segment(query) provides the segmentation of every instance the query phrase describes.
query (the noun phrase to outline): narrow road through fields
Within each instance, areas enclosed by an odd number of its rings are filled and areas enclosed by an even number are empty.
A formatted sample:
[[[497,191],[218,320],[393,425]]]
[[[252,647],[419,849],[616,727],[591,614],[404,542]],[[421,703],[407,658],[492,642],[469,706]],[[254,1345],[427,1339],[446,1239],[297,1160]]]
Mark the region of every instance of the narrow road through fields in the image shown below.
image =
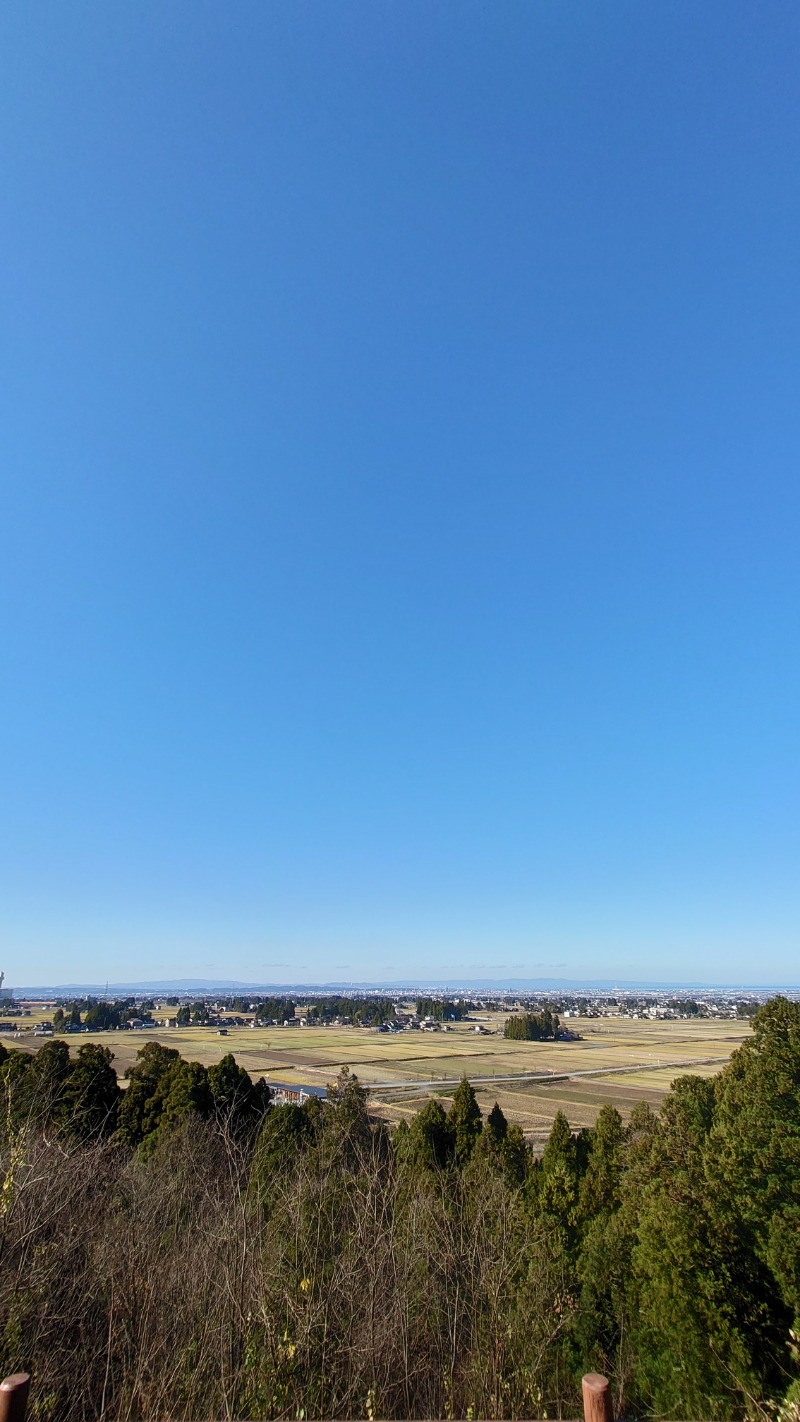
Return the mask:
[[[469,1075],[467,1079],[474,1088],[486,1085],[537,1083],[548,1083],[630,1073],[691,1068],[703,1065],[717,1065],[730,1059],[726,1056],[698,1058],[671,1061],[652,1061],[638,1064],[566,1071],[483,1075]],[[398,1093],[404,1095],[418,1091],[445,1090],[458,1086],[462,1077],[446,1077],[427,1080],[361,1083],[370,1094]]]

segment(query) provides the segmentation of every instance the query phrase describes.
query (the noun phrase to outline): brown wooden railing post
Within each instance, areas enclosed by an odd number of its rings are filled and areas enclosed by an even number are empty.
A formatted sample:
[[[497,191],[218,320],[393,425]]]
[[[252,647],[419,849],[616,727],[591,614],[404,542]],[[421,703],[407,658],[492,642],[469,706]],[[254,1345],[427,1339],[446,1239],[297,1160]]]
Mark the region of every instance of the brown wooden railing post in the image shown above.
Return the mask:
[[[0,1422],[24,1422],[30,1384],[30,1375],[26,1373],[17,1373],[5,1378],[0,1385]]]
[[[608,1379],[597,1373],[589,1373],[583,1376],[582,1385],[584,1412],[584,1422],[614,1422],[612,1401]]]

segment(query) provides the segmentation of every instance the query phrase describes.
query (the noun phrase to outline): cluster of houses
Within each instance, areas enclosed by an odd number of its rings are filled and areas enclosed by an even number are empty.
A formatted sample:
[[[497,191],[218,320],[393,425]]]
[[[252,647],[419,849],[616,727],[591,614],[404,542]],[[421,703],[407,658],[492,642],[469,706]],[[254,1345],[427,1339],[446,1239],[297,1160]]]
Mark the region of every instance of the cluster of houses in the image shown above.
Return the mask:
[[[224,1033],[231,1027],[238,1027],[255,1026],[256,1022],[249,1018],[222,1012],[210,1007],[206,1012],[204,1020],[201,1025],[215,1027]],[[159,1024],[163,1027],[173,1029],[185,1024],[180,1023],[176,1014],[162,1018]],[[156,1023],[150,1022],[141,1025],[152,1026]]]
[[[249,1004],[253,1016],[244,1016],[232,1013],[219,1004],[208,1003],[202,1026],[216,1028],[220,1035],[226,1035],[229,1028],[246,1027],[255,1030],[278,1028],[301,1028],[305,1029],[358,1026],[365,1030],[394,1034],[406,1031],[447,1032],[452,1030],[451,1024],[431,1015],[420,1016],[407,1008],[396,1004],[394,1017],[376,1026],[353,1024],[350,1018],[339,1016],[325,1019],[318,1014],[310,1011],[311,1004],[296,1009],[292,1018],[267,1017],[258,1014],[258,1003]],[[162,1017],[158,1025],[168,1029],[175,1029],[183,1025],[176,1014]],[[472,1029],[477,1034],[489,1034],[493,1030],[477,1022]],[[155,1024],[132,1021],[131,1026],[149,1026]]]
[[[152,1000],[143,999],[134,1005],[136,1014],[120,1024],[120,1029],[138,1031],[189,1026],[189,1009],[196,1019],[191,1025],[215,1028],[221,1037],[234,1028],[250,1029],[347,1027],[386,1034],[417,1031],[427,1033],[452,1032],[454,1027],[448,1016],[453,1004],[460,1004],[462,1024],[468,1020],[470,1031],[479,1036],[502,1033],[497,1014],[539,1010],[546,1004],[559,1013],[563,1026],[562,1037],[574,1036],[566,1024],[573,1018],[622,1018],[648,1020],[671,1020],[693,1018],[733,1019],[751,1016],[769,993],[755,991],[656,989],[645,991],[615,988],[598,991],[562,991],[531,995],[506,992],[470,1000],[450,999],[435,991],[415,1005],[434,1009],[426,1014],[416,1012],[408,994],[381,998],[380,1013],[394,1012],[379,1023],[354,1021],[361,1014],[329,1016],[312,996],[305,998],[305,1005],[294,1006],[292,1000],[210,1000],[169,999],[154,1007]],[[0,1034],[13,1034],[25,1029],[17,1018],[30,1015],[30,1006],[14,1003],[0,976],[0,995],[4,1000]],[[55,1032],[53,1020],[39,1021],[32,1030],[37,1037],[49,1037]],[[98,1029],[63,1021],[58,1032],[70,1034]],[[277,1011],[281,1016],[267,1017],[269,1011]],[[476,1021],[476,1008],[485,1018]]]
[[[697,1018],[716,1019],[734,1019],[751,1016],[769,994],[765,993],[738,993],[715,990],[677,993],[673,990],[648,993],[621,992],[587,995],[571,1002],[561,1010],[561,1017],[580,1016],[594,1018],[618,1017],[634,1020],[688,1020]]]

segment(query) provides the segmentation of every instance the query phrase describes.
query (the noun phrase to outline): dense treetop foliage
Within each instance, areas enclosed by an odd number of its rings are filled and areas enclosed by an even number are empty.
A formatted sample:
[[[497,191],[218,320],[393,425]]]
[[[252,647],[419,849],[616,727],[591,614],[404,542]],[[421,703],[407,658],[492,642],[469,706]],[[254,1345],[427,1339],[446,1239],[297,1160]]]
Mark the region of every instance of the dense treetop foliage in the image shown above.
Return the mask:
[[[274,1022],[280,1023],[293,1020],[295,1013],[295,1001],[288,998],[267,998],[259,1000],[255,1015],[257,1021]]]
[[[210,1068],[183,1059],[177,1051],[150,1040],[139,1052],[136,1064],[129,1073],[127,1091],[120,1090],[110,1049],[94,1043],[83,1044],[73,1058],[65,1041],[53,1038],[34,1054],[0,1045],[0,1091],[6,1097],[2,1123],[7,1140],[31,1125],[57,1126],[68,1136],[83,1140],[110,1139],[116,1143],[150,1148],[178,1122],[190,1114],[204,1119],[213,1116],[237,1133],[260,1124],[271,1095],[263,1079],[255,1084],[229,1053]]]
[[[718,1419],[775,1415],[798,1422],[797,1357],[789,1336],[800,1315],[800,1005],[776,997],[755,1015],[752,1034],[719,1076],[677,1078],[658,1116],[640,1103],[627,1123],[607,1104],[592,1129],[575,1134],[559,1114],[539,1158],[497,1105],[484,1117],[466,1079],[446,1101],[433,1099],[393,1133],[370,1117],[363,1087],[345,1070],[325,1101],[277,1107],[229,1054],[209,1070],[152,1041],[144,1045],[121,1093],[107,1049],[87,1043],[71,1058],[65,1043],[53,1039],[35,1055],[0,1048],[4,1172],[0,1234],[6,1268],[0,1275],[0,1364],[6,1373],[26,1366],[36,1374],[41,1418],[159,1416],[575,1416],[581,1374],[604,1371],[612,1381],[617,1415]]]
[[[395,1019],[395,1006],[392,998],[375,996],[363,997],[333,996],[314,998],[307,1006],[307,1017],[312,1021],[332,1022],[336,1020],[361,1026],[378,1026]]]
[[[116,1029],[135,1019],[152,1020],[150,1015],[154,1004],[149,1000],[137,1002],[134,998],[107,1001],[89,997],[71,999],[65,1004],[60,1005],[54,1010],[53,1023],[56,1032],[68,1027],[84,1026],[88,1030],[107,1030]]]
[[[439,1021],[460,1021],[466,1019],[474,1004],[463,999],[457,1002],[445,999],[424,997],[419,997],[416,1001],[416,1015],[421,1018],[429,1018]]]
[[[510,1039],[531,1041],[552,1040],[557,1038],[561,1030],[559,1019],[546,1004],[541,1013],[518,1013],[507,1019],[504,1029],[504,1036]]]
[[[395,1017],[394,1000],[380,996],[356,997],[338,995],[316,996],[301,1006],[291,999],[266,999],[259,1001],[256,1010],[256,1020],[260,1022],[274,1021],[280,1023],[293,1020],[296,1015],[303,1016],[311,1023],[331,1023],[335,1021],[364,1026],[379,1026]]]

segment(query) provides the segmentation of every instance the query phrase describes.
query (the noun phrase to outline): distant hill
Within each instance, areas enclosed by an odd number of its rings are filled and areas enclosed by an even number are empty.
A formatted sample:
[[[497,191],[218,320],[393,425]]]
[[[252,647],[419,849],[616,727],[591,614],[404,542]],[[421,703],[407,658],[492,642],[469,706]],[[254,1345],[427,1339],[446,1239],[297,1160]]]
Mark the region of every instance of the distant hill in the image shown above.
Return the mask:
[[[413,979],[382,981],[338,981],[315,983],[265,983],[189,978],[102,984],[75,983],[15,987],[15,996],[32,998],[111,995],[119,997],[147,994],[159,995],[193,993],[226,995],[288,993],[394,992],[439,991],[471,993],[601,992],[618,991],[797,991],[799,985],[742,983],[681,982],[614,979],[576,980],[561,978],[451,979]]]

